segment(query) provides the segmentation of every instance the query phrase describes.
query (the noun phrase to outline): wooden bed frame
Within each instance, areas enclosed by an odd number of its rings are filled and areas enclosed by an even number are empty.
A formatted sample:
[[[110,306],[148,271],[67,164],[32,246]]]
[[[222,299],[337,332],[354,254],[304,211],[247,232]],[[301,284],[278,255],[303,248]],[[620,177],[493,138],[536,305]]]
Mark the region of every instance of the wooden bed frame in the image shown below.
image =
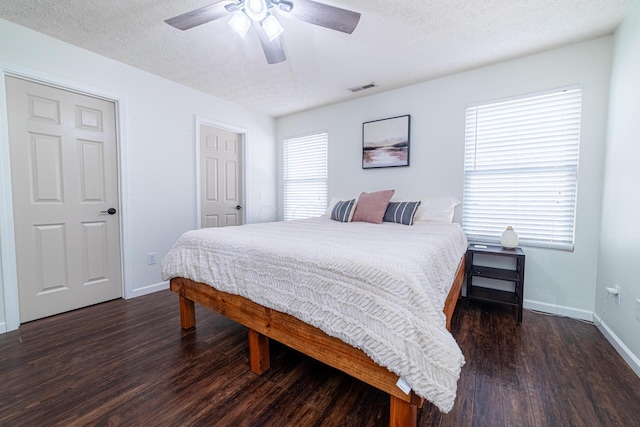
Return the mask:
[[[338,369],[390,395],[390,426],[417,426],[417,409],[423,406],[424,398],[419,397],[412,391],[406,395],[396,384],[399,377],[384,367],[377,364],[362,351],[290,315],[267,308],[243,297],[222,292],[208,285],[183,278],[173,278],[170,283],[171,290],[179,295],[181,327],[187,329],[195,327],[195,302],[219,313],[249,328],[250,369],[259,376],[270,367],[269,350],[269,337],[330,366]],[[465,274],[465,257],[463,256],[456,272],[452,287],[445,302],[444,311],[447,319],[446,328],[450,329],[451,318],[459,298]]]

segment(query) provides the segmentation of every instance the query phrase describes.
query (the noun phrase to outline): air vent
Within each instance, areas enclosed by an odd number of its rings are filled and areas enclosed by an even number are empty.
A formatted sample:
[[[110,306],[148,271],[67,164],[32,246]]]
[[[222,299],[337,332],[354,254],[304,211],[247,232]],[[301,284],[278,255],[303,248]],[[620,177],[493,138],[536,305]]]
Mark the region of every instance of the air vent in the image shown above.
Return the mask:
[[[349,91],[353,93],[368,89],[375,87],[376,87],[376,84],[373,82],[370,83],[362,86],[359,86],[348,88]]]

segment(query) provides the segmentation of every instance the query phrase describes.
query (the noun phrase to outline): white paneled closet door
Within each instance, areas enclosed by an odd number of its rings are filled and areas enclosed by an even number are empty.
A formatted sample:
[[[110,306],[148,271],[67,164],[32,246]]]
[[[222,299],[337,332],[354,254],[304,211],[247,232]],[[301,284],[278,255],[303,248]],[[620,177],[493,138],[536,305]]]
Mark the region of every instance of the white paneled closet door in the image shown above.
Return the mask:
[[[243,224],[242,205],[242,164],[241,160],[242,134],[237,133],[205,125],[200,125],[200,173],[201,227],[203,228],[239,225]]]
[[[8,76],[6,81],[17,265],[21,323],[121,297],[122,291],[118,186],[117,140],[115,106],[112,102]]]

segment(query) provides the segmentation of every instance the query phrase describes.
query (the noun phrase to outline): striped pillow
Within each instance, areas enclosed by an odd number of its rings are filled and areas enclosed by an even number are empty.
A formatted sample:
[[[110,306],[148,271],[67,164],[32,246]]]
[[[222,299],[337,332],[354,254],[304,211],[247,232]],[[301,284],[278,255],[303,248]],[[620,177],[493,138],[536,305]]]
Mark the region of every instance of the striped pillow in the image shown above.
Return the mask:
[[[335,204],[331,212],[331,219],[336,221],[345,222],[349,222],[351,219],[351,213],[355,203],[355,199],[345,201],[340,201]]]
[[[406,225],[413,225],[414,221],[414,217],[421,203],[420,201],[415,202],[390,202],[383,218],[383,222],[391,222]]]

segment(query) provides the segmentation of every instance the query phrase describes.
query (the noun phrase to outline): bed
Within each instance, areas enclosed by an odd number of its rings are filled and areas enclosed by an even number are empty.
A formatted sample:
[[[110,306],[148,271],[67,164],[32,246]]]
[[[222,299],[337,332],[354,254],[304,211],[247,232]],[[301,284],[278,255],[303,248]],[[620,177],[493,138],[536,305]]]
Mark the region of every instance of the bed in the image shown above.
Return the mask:
[[[269,368],[269,337],[359,379],[390,394],[390,425],[416,425],[417,411],[426,398],[446,413],[453,407],[457,382],[465,358],[448,330],[464,277],[464,257],[467,241],[459,225],[421,221],[412,226],[396,224],[340,223],[324,217],[305,220],[197,230],[185,233],[162,261],[162,276],[179,296],[181,326],[186,329],[195,327],[195,303],[208,307],[246,326],[249,330],[250,367],[258,375]]]

